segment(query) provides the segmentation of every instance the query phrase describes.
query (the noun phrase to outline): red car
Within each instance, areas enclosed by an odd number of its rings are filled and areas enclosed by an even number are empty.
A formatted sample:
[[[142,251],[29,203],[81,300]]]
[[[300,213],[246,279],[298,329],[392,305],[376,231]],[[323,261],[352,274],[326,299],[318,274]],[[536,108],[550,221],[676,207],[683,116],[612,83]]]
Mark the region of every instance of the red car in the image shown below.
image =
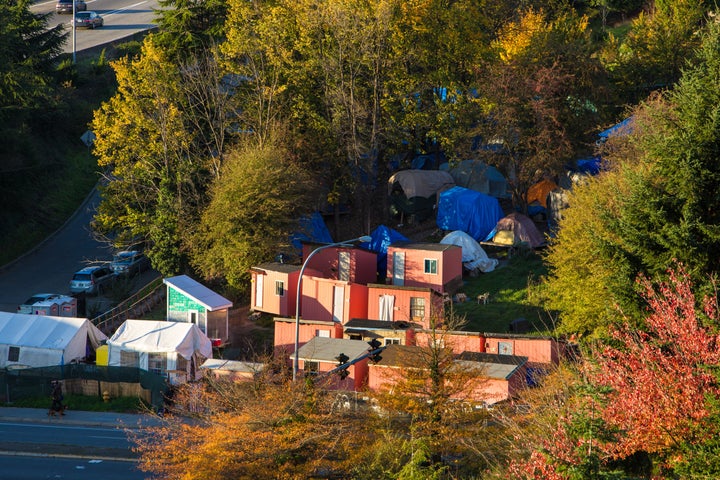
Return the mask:
[[[104,22],[103,18],[94,11],[87,11],[83,12],[76,12],[75,17],[75,28],[88,28],[92,29],[103,26]]]

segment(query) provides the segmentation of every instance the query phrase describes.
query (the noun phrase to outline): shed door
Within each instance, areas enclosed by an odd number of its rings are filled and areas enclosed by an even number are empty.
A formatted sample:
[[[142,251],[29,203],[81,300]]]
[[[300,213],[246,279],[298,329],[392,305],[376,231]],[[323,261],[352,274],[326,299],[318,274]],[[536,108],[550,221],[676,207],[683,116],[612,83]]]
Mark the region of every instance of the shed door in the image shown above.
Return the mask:
[[[342,281],[349,281],[350,267],[350,251],[340,251],[338,255],[338,279]]]
[[[379,298],[379,320],[384,321],[393,321],[394,303],[394,295],[380,295]]]
[[[255,307],[262,307],[263,301],[263,293],[264,279],[264,275],[260,274],[256,275],[256,279],[255,286],[256,284],[255,299]]]
[[[404,285],[404,274],[405,252],[393,252],[393,262],[392,283],[393,285],[402,286]]]
[[[340,286],[334,286],[333,305],[333,321],[338,322],[342,322],[344,315],[344,288]]]

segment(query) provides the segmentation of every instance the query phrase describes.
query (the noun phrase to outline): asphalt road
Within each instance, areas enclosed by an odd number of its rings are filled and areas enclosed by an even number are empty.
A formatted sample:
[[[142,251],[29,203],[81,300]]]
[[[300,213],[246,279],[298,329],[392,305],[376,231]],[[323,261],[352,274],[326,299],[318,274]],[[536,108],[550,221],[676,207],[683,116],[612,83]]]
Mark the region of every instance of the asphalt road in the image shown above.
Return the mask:
[[[87,10],[96,12],[104,18],[104,26],[97,29],[76,29],[73,42],[71,14],[55,14],[55,0],[38,2],[32,5],[31,11],[35,13],[52,13],[49,24],[50,27],[60,24],[64,25],[70,35],[65,46],[65,53],[78,52],[92,47],[117,41],[133,35],[141,31],[147,30],[157,27],[153,22],[155,15],[153,9],[158,7],[157,0],[86,0]]]
[[[18,456],[7,456],[0,458],[0,480],[33,480],[46,479],[69,480],[141,480],[147,478],[146,474],[138,470],[135,463],[107,460],[72,458],[63,458],[40,456],[16,455]]]
[[[108,247],[94,239],[89,226],[100,198],[97,192],[93,191],[85,202],[65,224],[33,251],[0,269],[0,311],[16,312],[17,306],[36,293],[56,293],[69,294],[69,283],[74,272],[91,263],[111,261],[112,255]]]

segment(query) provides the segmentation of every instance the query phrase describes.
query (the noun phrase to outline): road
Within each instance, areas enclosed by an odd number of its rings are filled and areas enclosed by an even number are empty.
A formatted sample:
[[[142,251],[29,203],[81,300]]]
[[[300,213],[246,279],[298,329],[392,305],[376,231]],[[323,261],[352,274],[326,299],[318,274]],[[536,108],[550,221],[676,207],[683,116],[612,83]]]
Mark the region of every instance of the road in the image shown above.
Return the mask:
[[[87,200],[65,225],[35,250],[0,270],[0,311],[16,312],[18,305],[35,293],[69,293],[69,283],[74,272],[90,263],[99,262],[109,262],[112,257],[111,252],[106,245],[95,240],[90,230],[90,223],[100,199],[97,192],[93,191]]]
[[[32,5],[31,9],[32,13],[46,13],[53,12],[49,23],[50,27],[60,24],[64,24],[70,34],[65,47],[65,53],[72,53],[74,43],[76,52],[99,45],[109,43],[129,37],[138,32],[151,29],[157,26],[153,22],[155,15],[153,9],[158,7],[156,0],[86,0],[88,10],[95,11],[104,18],[104,27],[92,30],[88,29],[75,29],[75,42],[73,41],[71,15],[65,14],[55,14],[55,1],[41,1]]]
[[[0,480],[36,480],[40,479],[77,480],[140,480],[145,479],[146,475],[138,470],[135,463],[92,459],[84,459],[26,456],[5,456],[0,459]]]

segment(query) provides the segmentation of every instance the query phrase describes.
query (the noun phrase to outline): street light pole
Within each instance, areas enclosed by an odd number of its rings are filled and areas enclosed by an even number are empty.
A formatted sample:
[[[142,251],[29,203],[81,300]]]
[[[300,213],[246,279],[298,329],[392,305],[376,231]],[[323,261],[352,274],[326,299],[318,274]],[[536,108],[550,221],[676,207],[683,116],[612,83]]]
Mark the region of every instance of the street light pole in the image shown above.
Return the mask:
[[[73,66],[76,62],[76,0],[72,0],[72,60]]]
[[[295,348],[293,368],[293,381],[297,381],[299,362],[299,338],[300,316],[301,285],[304,272],[306,267],[313,256],[320,251],[328,248],[340,246],[347,247],[352,247],[354,242],[369,242],[373,239],[368,236],[362,236],[357,238],[345,241],[327,244],[318,247],[312,251],[304,261],[301,267],[297,284],[296,301],[295,330]]]

